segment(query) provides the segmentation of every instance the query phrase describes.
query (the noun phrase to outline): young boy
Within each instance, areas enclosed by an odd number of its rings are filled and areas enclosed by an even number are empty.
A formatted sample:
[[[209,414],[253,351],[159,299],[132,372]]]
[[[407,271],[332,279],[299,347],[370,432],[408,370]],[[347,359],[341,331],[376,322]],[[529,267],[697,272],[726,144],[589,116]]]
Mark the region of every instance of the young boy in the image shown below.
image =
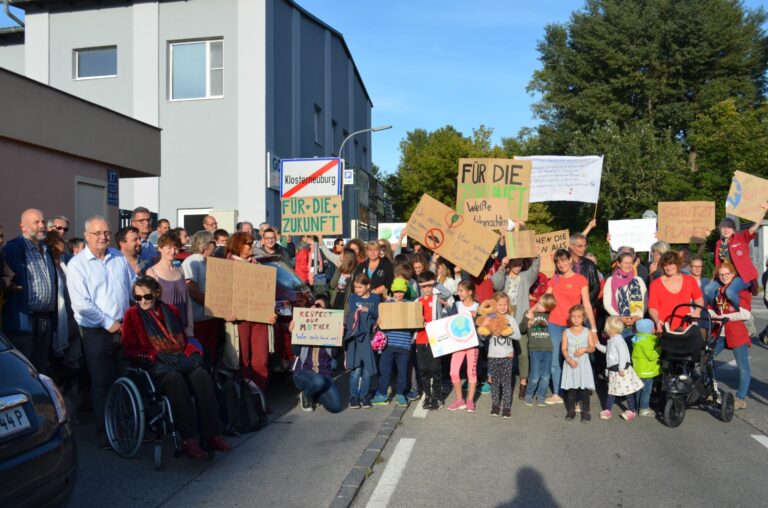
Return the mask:
[[[393,362],[396,368],[397,376],[395,403],[399,406],[404,407],[408,405],[406,396],[408,365],[411,346],[414,334],[412,330],[402,329],[404,330],[386,330],[387,344],[381,355],[379,362],[380,375],[377,392],[371,401],[372,405],[387,405],[389,401],[388,394],[388,388],[390,384]],[[385,304],[410,301],[405,298],[408,289],[408,283],[406,279],[398,277],[393,280],[391,288],[392,297]]]
[[[660,348],[658,344],[658,338],[654,333],[654,323],[648,319],[643,319],[636,322],[637,334],[632,338],[633,346],[631,358],[633,367],[644,386],[638,393],[638,407],[640,416],[655,416],[655,412],[649,406],[654,379],[660,374]]]
[[[422,388],[424,392],[424,408],[430,410],[438,410],[442,405],[442,360],[433,356],[426,331],[422,329],[417,332],[415,341],[416,357],[420,375]],[[436,282],[436,275],[430,271],[423,271],[417,279],[423,296],[417,300],[422,304],[424,320],[425,323],[440,319],[445,312],[439,300],[446,300],[451,296],[450,291]]]
[[[544,402],[550,379],[551,369],[552,345],[548,328],[548,322],[549,314],[556,304],[554,297],[550,294],[545,294],[540,296],[533,308],[527,312],[528,326],[528,350],[530,357],[530,372],[525,395],[525,406],[533,406],[533,396],[537,393],[538,407],[548,407]]]

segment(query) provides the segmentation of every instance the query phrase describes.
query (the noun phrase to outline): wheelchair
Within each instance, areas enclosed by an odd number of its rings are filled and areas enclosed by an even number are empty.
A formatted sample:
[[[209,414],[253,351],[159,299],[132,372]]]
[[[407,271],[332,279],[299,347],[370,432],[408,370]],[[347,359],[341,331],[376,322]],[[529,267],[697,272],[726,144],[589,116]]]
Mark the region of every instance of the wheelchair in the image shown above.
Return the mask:
[[[171,436],[175,458],[182,455],[182,439],[180,434],[174,427],[174,421],[169,399],[157,392],[154,381],[148,371],[139,367],[128,367],[127,375],[117,379],[110,388],[107,395],[105,407],[105,427],[108,440],[113,450],[121,456],[131,458],[138,452],[148,430],[154,434],[154,466],[157,471],[163,468],[163,437]]]

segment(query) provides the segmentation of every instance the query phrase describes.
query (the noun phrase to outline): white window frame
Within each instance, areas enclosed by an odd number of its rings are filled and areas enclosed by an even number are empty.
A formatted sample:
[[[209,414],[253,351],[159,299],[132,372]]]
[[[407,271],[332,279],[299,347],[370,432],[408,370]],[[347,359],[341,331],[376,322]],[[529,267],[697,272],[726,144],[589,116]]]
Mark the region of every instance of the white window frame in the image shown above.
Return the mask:
[[[224,97],[223,89],[224,85],[224,78],[223,80],[224,69],[223,65],[224,55],[223,37],[211,39],[203,39],[183,41],[168,42],[168,102],[178,102],[202,100],[220,99]],[[188,45],[191,44],[205,44],[206,51],[205,54],[205,68],[206,66],[205,81],[206,94],[204,97],[186,98],[174,98],[173,93],[173,47],[181,45]],[[211,43],[220,42],[222,45],[222,67],[218,68],[211,68]],[[211,95],[211,70],[222,70],[222,95]]]
[[[74,71],[74,79],[77,81],[82,81],[98,79],[106,79],[118,77],[118,74],[83,77],[79,77],[79,53],[95,50],[109,49],[114,48],[115,52],[115,67],[117,71],[119,62],[118,61],[117,45],[106,45],[104,46],[86,47],[73,49]]]

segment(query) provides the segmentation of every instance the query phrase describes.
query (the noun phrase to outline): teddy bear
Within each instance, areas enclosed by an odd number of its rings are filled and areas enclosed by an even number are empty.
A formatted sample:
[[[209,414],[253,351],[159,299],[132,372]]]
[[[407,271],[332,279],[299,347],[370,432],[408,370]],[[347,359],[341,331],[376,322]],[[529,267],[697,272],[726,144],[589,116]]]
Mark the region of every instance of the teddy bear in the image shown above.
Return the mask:
[[[478,334],[484,336],[508,336],[512,334],[513,330],[505,316],[496,314],[495,309],[495,302],[492,300],[486,300],[478,307],[476,321]]]

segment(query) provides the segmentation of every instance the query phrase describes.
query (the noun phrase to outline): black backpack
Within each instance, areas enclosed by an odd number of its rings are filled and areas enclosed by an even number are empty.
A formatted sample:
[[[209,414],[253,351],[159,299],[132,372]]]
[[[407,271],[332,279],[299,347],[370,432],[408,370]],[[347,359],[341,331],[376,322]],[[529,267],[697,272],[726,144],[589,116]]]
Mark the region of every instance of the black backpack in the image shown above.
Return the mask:
[[[266,398],[256,384],[228,371],[218,370],[215,373],[215,385],[222,423],[225,434],[236,435],[258,431],[269,423],[266,412]]]

